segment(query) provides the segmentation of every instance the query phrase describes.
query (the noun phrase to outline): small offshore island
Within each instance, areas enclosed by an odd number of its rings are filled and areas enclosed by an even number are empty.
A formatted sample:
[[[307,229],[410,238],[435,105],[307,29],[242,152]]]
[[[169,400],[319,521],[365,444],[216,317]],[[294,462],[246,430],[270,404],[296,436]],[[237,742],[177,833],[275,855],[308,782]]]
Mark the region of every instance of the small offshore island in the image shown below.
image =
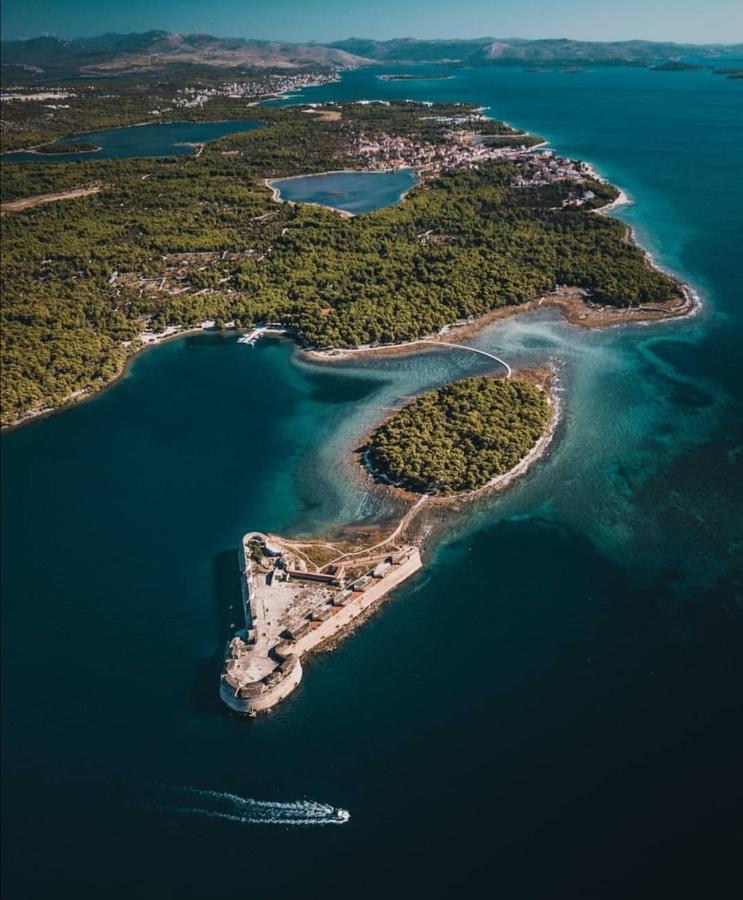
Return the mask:
[[[481,376],[457,381],[420,396],[395,414],[375,431],[363,451],[371,471],[393,485],[412,492],[445,496],[480,489],[512,470],[532,449],[550,420],[549,404],[544,389],[523,380],[507,380]]]
[[[361,452],[365,463],[374,476],[408,492],[421,494],[386,538],[373,537],[354,544],[321,540],[294,541],[254,532],[244,535],[240,552],[244,623],[227,645],[219,696],[232,711],[252,716],[269,710],[295,690],[303,675],[301,658],[341,638],[353,624],[372,612],[389,593],[422,568],[422,541],[411,526],[430,494],[450,499],[490,487],[520,471],[551,436],[554,419],[551,399],[543,386],[525,380],[479,376],[454,382],[416,398],[377,428]]]

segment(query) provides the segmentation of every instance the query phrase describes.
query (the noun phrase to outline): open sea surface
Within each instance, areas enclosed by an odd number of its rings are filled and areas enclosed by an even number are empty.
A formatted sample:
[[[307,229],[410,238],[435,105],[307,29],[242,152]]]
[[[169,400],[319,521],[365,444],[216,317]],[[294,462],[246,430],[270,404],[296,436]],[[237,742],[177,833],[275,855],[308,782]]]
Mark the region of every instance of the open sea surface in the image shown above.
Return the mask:
[[[137,356],[125,379],[90,401],[2,436],[4,886],[6,898],[203,898],[219,896],[386,897],[626,900],[739,896],[743,741],[743,603],[741,589],[741,403],[743,316],[741,303],[743,84],[708,73],[609,68],[571,74],[492,68],[459,70],[448,80],[384,82],[368,69],[344,73],[342,83],[305,91],[306,101],[405,98],[465,100],[490,107],[490,114],[544,135],[559,152],[590,161],[635,201],[618,211],[661,265],[691,282],[704,301],[697,316],[666,324],[581,333],[547,311],[498,323],[473,340],[516,365],[552,361],[559,372],[565,413],[551,454],[513,488],[449,521],[425,568],[337,651],[309,660],[301,686],[274,714],[251,721],[227,716],[217,697],[222,651],[240,610],[236,547],[247,529],[309,534],[390,513],[349,472],[359,437],[401,397],[488,368],[475,355],[444,351],[324,367],[309,363],[286,341],[263,338],[253,350],[219,333],[184,337]]]

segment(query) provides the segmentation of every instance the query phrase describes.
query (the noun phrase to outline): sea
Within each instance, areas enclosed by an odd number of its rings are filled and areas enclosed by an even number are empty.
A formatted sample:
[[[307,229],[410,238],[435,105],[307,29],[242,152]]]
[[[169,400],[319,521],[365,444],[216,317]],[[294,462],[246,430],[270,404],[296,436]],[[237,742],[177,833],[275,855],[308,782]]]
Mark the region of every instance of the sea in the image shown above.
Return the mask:
[[[686,280],[701,298],[696,315],[670,322],[585,331],[566,325],[554,311],[531,313],[492,325],[472,340],[516,366],[551,363],[559,379],[563,421],[550,452],[512,488],[447,519],[426,551],[425,567],[337,650],[308,660],[300,688],[271,714],[251,721],[228,715],[217,697],[223,647],[240,620],[239,540],[248,529],[312,536],[393,516],[386,500],[357,475],[353,453],[364,433],[401,399],[458,377],[489,371],[485,358],[449,350],[323,366],[307,361],[288,340],[264,337],[251,349],[228,333],[188,335],[140,354],[120,381],[95,398],[2,435],[3,887],[7,898],[194,898],[248,896],[649,900],[739,897],[743,794],[742,396],[743,84],[709,72],[603,68],[571,72],[492,68],[452,69],[448,79],[429,79],[427,68],[359,70],[282,102],[411,99],[468,101],[486,107],[488,114],[542,135],[558,153],[589,161],[633,202],[616,210],[660,266]],[[396,83],[376,77],[392,70],[421,77]]]

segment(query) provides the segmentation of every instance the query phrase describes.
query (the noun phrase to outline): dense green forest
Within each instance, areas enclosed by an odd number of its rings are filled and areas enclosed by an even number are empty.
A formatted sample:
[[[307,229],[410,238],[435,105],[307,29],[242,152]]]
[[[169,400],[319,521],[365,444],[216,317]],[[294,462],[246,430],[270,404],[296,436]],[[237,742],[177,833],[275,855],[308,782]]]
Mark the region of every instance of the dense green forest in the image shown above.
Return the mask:
[[[471,112],[473,108],[452,104],[434,106],[403,102],[386,105],[344,104],[340,121],[328,121],[295,108],[251,108],[242,115],[260,118],[268,127],[234,135],[208,145],[202,155],[149,159],[83,159],[77,162],[2,164],[2,200],[101,184],[101,193],[2,216],[2,305],[3,423],[13,422],[30,410],[61,403],[74,392],[93,389],[110,381],[137,345],[136,336],[149,326],[193,325],[207,319],[246,325],[266,319],[286,323],[304,344],[322,347],[401,341],[435,332],[448,322],[525,301],[562,283],[583,286],[598,302],[624,305],[669,298],[679,291],[671,278],[649,267],[641,251],[628,240],[624,224],[589,211],[617,196],[612,186],[591,182],[595,198],[581,207],[561,205],[586,189],[569,181],[541,187],[512,187],[517,170],[510,162],[489,162],[476,170],[454,169],[415,188],[402,205],[347,219],[322,208],[275,203],[262,179],[361,166],[351,153],[357,134],[400,134],[422,141],[441,142],[446,125],[435,118]]]
[[[550,414],[544,391],[527,382],[518,380],[499,380],[484,376],[461,380],[421,396],[395,414],[374,433],[363,451],[374,472],[410,491],[430,494],[445,495],[481,488],[497,476],[509,471],[530,451],[549,422]]]

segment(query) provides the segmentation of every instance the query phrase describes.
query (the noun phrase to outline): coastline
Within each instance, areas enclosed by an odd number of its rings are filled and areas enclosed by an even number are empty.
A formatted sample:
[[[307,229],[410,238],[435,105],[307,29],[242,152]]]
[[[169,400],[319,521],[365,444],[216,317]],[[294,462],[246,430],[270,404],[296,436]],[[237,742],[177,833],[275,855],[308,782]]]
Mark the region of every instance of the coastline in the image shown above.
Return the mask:
[[[0,428],[1,432],[13,430],[38,419],[45,418],[55,415],[94,398],[123,379],[136,358],[148,350],[161,344],[192,334],[210,330],[198,327],[180,328],[174,331],[155,336],[150,340],[142,340],[141,335],[131,342],[132,347],[137,340],[140,344],[130,353],[125,358],[119,370],[111,380],[99,385],[92,385],[78,390],[69,395],[57,405],[29,411],[14,421],[4,425]],[[221,329],[227,331],[232,329]]]
[[[316,361],[331,362],[345,359],[357,353],[367,353],[377,356],[405,354],[435,348],[436,344],[425,345],[427,340],[447,343],[447,337],[462,338],[472,336],[498,320],[526,313],[542,307],[557,309],[569,325],[584,329],[605,328],[636,324],[649,324],[696,315],[702,309],[702,301],[697,291],[681,278],[673,273],[667,273],[677,281],[682,299],[671,298],[663,303],[632,307],[597,306],[587,303],[583,289],[567,286],[520,304],[501,307],[484,314],[473,322],[453,323],[445,326],[439,333],[399,344],[344,348],[317,349],[300,347],[300,351]],[[172,325],[177,330],[154,337],[128,354],[116,376],[104,384],[88,386],[75,392],[56,405],[28,412],[2,427],[2,431],[18,427],[35,419],[53,414],[92,397],[114,384],[125,375],[130,362],[141,352],[164,341],[203,330],[200,326],[190,329]],[[332,174],[368,172],[364,169],[342,169],[304,175],[261,179],[270,191],[275,202],[296,205],[295,201],[283,200],[274,182]],[[611,210],[635,202],[618,186],[619,194],[615,200],[592,211],[604,216]],[[408,193],[424,181],[421,167],[406,166],[379,171],[392,173],[408,167],[414,174],[416,182],[401,194],[398,202],[403,202]],[[623,222],[627,230],[627,239],[642,249],[648,265],[663,271],[656,263],[651,253],[637,241],[632,226]],[[587,173],[601,182],[610,183],[590,163],[582,162]],[[304,204],[332,210],[344,218],[352,218],[354,213],[321,204]],[[138,124],[144,126],[159,123],[143,122]],[[204,121],[240,121],[230,119]],[[203,151],[205,144],[200,144],[199,151]]]
[[[597,171],[593,164],[584,161],[582,164],[584,170],[590,177],[603,184],[609,184],[616,188],[619,192],[617,198],[604,206],[593,209],[592,212],[602,214],[619,207],[635,203],[624,190],[617,185],[615,185]]]
[[[702,308],[701,299],[696,291],[684,282],[681,287],[684,298],[680,306],[668,308],[662,306],[619,309],[612,307],[593,308],[570,295],[547,295],[519,305],[502,307],[485,314],[472,323],[455,324],[449,327],[445,334],[435,334],[419,339],[392,345],[382,345],[354,348],[340,348],[318,349],[296,345],[299,353],[307,356],[314,362],[329,364],[346,361],[359,353],[380,357],[412,354],[437,350],[450,337],[460,339],[472,337],[495,322],[544,308],[555,308],[569,325],[586,330],[664,322],[696,315]],[[180,328],[145,341],[126,357],[119,372],[105,384],[89,386],[71,394],[57,405],[27,412],[16,420],[2,426],[2,431],[18,428],[36,419],[52,415],[92,398],[118,382],[126,373],[129,365],[140,354],[167,341],[208,330],[197,326],[189,328]],[[223,332],[236,330],[224,328]]]
[[[97,146],[81,150],[71,150],[67,152],[54,153],[44,152],[42,148],[51,144],[57,143],[57,141],[51,141],[28,148],[22,148],[18,150],[4,151],[0,156],[18,153],[28,153],[36,155],[42,159],[68,156],[91,155],[99,152],[104,148]]]
[[[569,325],[586,330],[596,330],[627,325],[663,322],[694,315],[701,306],[701,301],[695,291],[686,284],[681,284],[683,298],[679,304],[672,306],[664,304],[631,308],[601,307],[588,305],[579,293],[579,289],[567,288],[561,293],[553,293],[518,304],[500,307],[470,322],[455,323],[445,326],[445,330],[415,340],[385,345],[371,345],[353,348],[331,348],[325,349],[299,348],[314,361],[328,363],[345,361],[360,353],[382,357],[435,350],[442,344],[473,336],[498,321],[521,315],[544,308],[557,310]]]

